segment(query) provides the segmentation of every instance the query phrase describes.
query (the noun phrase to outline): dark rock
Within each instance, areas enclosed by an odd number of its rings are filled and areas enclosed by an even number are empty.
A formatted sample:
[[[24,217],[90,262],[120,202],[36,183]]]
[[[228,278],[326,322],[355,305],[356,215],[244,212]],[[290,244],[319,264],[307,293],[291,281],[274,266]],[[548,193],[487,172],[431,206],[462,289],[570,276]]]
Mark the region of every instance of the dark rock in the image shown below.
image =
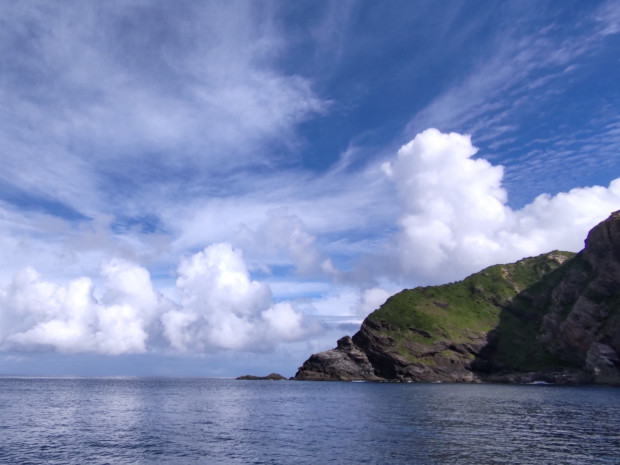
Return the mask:
[[[235,378],[238,380],[286,380],[287,378],[277,373],[271,373],[270,375],[264,376],[245,375]]]
[[[595,342],[591,344],[586,357],[586,370],[592,374],[594,380],[603,383],[616,383],[620,376],[618,369],[620,359],[617,352],[613,348],[608,345]]]
[[[337,347],[327,351],[312,355],[303,365],[298,371],[294,379],[299,380],[340,380],[347,381],[360,380],[379,381],[383,379],[375,375],[373,367],[370,363],[365,353],[357,347],[349,336],[346,336],[337,341]]]
[[[590,231],[586,240],[586,247],[578,256],[567,265],[564,279],[551,292],[551,301],[541,327],[541,340],[545,341],[550,350],[564,361],[580,367],[593,376],[594,382],[620,384],[620,365],[618,357],[620,350],[620,212],[616,212]]]

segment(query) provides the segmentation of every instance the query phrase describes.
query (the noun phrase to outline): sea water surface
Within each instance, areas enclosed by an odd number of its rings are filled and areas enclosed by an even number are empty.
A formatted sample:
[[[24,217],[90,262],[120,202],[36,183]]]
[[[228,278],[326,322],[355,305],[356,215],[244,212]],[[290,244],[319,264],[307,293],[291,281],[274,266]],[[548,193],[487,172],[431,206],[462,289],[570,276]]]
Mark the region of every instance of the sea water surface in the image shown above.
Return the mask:
[[[599,387],[355,383],[333,382],[247,381],[212,379],[139,378],[0,378],[0,463],[21,464],[319,464],[598,464],[620,464],[620,389]]]

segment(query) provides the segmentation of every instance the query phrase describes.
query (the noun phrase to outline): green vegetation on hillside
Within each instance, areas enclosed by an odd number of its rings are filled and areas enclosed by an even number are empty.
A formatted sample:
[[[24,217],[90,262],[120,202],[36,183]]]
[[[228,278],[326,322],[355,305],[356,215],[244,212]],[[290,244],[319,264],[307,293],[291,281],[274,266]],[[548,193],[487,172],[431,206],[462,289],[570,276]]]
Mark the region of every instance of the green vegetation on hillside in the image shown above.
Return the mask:
[[[528,368],[539,363],[532,354],[541,349],[536,341],[536,332],[542,317],[533,306],[526,289],[534,287],[544,277],[555,281],[561,279],[553,273],[565,261],[575,257],[573,253],[556,251],[535,257],[524,259],[512,264],[491,266],[458,282],[439,286],[423,287],[403,291],[391,297],[377,310],[368,316],[368,320],[377,324],[395,341],[398,353],[411,360],[407,347],[409,343],[431,344],[443,340],[449,340],[456,343],[468,341],[494,330],[500,337],[501,342],[492,361],[496,364],[513,368]],[[416,360],[423,364],[429,360]]]

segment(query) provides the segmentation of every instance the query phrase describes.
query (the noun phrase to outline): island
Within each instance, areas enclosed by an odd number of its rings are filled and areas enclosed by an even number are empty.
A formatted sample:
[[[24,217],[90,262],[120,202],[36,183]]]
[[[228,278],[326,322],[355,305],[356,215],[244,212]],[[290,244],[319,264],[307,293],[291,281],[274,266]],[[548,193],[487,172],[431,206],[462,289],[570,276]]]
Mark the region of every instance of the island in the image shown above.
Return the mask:
[[[277,373],[270,373],[269,375],[265,376],[244,375],[236,378],[238,380],[271,380],[269,381],[278,380],[286,380],[287,378]]]

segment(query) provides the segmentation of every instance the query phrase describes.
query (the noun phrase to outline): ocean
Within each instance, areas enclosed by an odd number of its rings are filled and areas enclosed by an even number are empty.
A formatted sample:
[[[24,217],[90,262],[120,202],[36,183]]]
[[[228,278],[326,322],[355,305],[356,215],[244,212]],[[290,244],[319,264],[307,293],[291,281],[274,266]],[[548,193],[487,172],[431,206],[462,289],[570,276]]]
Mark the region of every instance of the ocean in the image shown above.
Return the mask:
[[[620,464],[620,389],[601,387],[478,385],[265,381],[244,381],[220,379],[158,378],[11,378],[0,378],[0,464],[421,464]]]

